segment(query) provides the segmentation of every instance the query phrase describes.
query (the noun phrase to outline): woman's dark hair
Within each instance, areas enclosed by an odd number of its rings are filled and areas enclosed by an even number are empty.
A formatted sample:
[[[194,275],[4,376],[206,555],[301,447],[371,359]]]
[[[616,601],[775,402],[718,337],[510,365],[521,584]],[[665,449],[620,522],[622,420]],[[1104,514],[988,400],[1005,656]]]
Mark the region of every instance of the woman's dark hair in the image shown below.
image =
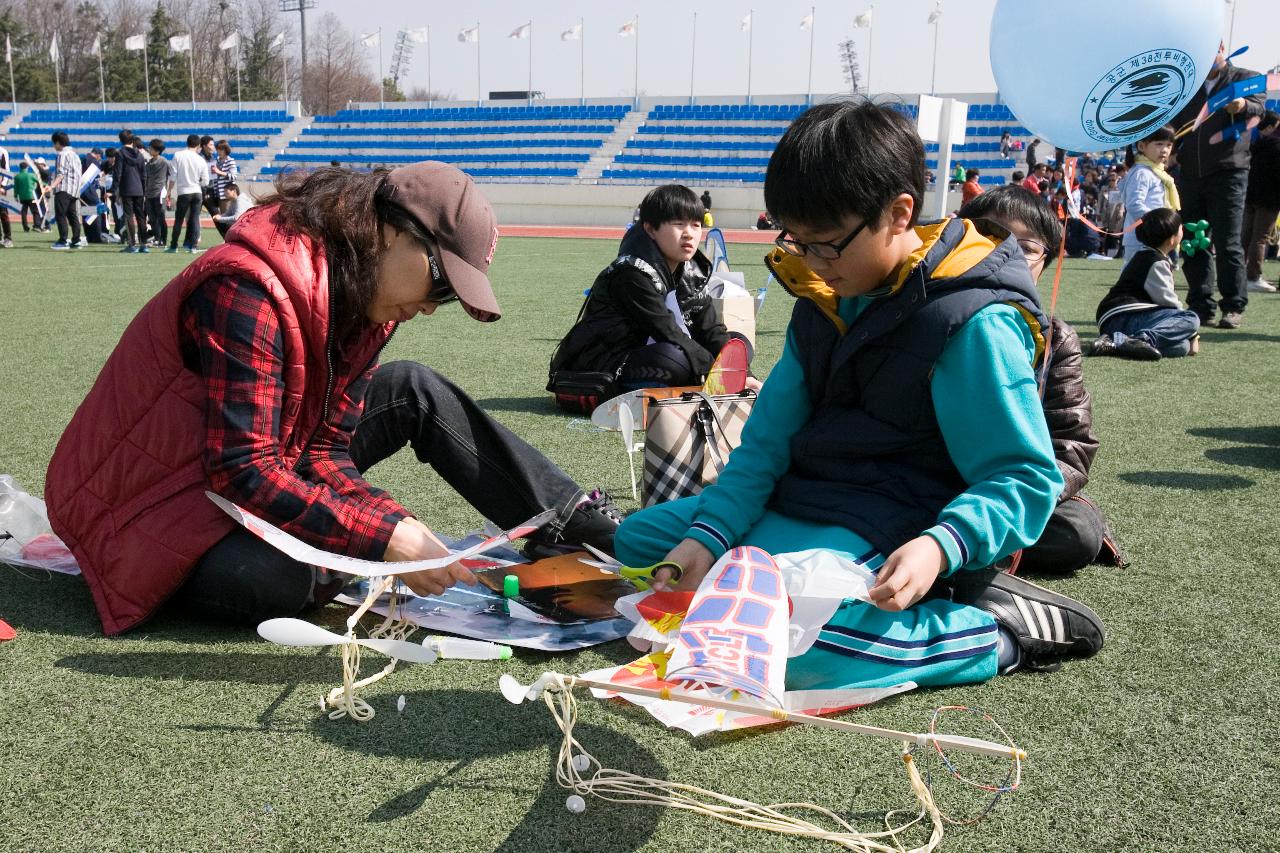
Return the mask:
[[[657,228],[667,222],[676,221],[689,221],[702,222],[705,209],[701,200],[692,190],[685,186],[676,184],[667,184],[658,187],[648,193],[639,205],[640,222]]]
[[[1134,234],[1143,245],[1156,249],[1176,235],[1182,224],[1181,218],[1178,212],[1170,208],[1164,207],[1151,210],[1144,214],[1134,229]]]
[[[1016,221],[1027,227],[1034,238],[1050,249],[1046,256],[1051,260],[1061,240],[1061,226],[1051,207],[1039,196],[1016,184],[1006,184],[994,188],[974,198],[959,210],[958,214],[962,219],[990,221],[1008,231],[1010,223]]]
[[[794,120],[781,139],[769,160],[765,184],[765,205],[784,226],[803,225],[818,229],[836,228],[852,215],[876,227],[887,208],[902,193],[914,198],[913,225],[920,214],[926,180],[924,146],[910,119],[896,109],[862,100],[844,100],[811,107]]]
[[[328,266],[331,297],[330,315],[336,341],[365,322],[365,313],[376,292],[378,267],[385,244],[382,237],[383,223],[405,233],[428,252],[432,238],[411,215],[381,191],[390,170],[383,168],[362,172],[324,167],[312,171],[292,170],[278,174],[272,193],[256,202],[260,206],[279,204],[276,216],[287,227],[324,244]]]

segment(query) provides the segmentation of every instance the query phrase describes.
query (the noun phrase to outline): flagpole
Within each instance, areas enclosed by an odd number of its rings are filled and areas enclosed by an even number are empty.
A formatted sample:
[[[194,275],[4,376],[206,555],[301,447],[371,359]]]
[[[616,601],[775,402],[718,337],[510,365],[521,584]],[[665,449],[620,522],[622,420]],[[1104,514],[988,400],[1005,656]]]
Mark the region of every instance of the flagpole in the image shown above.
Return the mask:
[[[748,29],[749,38],[748,53],[748,73],[747,78],[746,101],[747,106],[751,104],[752,72],[752,64],[754,29],[754,10],[751,9],[748,16],[750,23]]]
[[[938,40],[939,16],[933,22],[934,29],[933,52],[930,94],[935,96],[936,92],[936,69]]]
[[[145,39],[143,44],[144,62],[144,81],[146,96],[147,110],[151,111],[151,104],[149,92],[149,62],[146,42]]]
[[[380,108],[385,109],[385,79],[383,71],[383,48],[381,35],[383,30],[379,26],[378,31],[379,65],[379,86]]]
[[[6,57],[9,68],[9,73],[11,85],[11,100],[14,115],[17,115],[16,87],[14,79],[13,66],[11,52],[11,45],[9,37],[6,33]]]
[[[431,99],[428,103],[432,108],[434,105],[434,91],[432,87],[431,70],[431,33],[430,26],[427,24],[427,38],[426,42],[427,58],[427,67],[428,93]]]
[[[806,105],[812,105],[812,74],[813,64],[814,38],[816,30],[815,13],[816,7],[811,6],[810,19],[810,43]]]
[[[532,48],[533,42],[531,18],[528,24],[529,29],[528,38],[529,43],[528,48],[528,80],[527,105],[532,106],[533,95],[532,84]]]
[[[238,112],[243,110],[242,102],[241,77],[241,51],[239,41],[237,40],[236,50],[237,50],[236,74],[237,90],[237,96]]]
[[[635,35],[634,66],[634,108],[638,110],[639,105],[638,92],[638,73],[639,51],[640,32],[639,13],[637,12],[635,18]]]
[[[580,53],[580,105],[585,106],[585,37],[584,18],[580,18],[579,29]]]
[[[59,66],[60,52],[57,39],[57,33],[55,30],[54,41],[53,62],[55,69],[55,79],[57,94],[57,98],[59,110],[62,110],[62,105],[60,89],[60,70]]]
[[[870,96],[872,92],[871,85],[872,62],[873,46],[874,20],[874,3],[870,7],[873,17],[868,26],[869,36],[867,62],[867,95]]]
[[[287,65],[287,53],[282,49],[282,99],[283,111],[288,115],[288,88]]]
[[[697,13],[695,9],[693,15],[691,49],[690,95],[689,102],[691,106],[695,104],[694,87],[695,84],[696,54]]]
[[[101,47],[99,44],[98,57],[99,61],[100,93],[103,109],[106,110],[105,91],[105,85],[104,68]]]
[[[481,73],[480,40],[480,22],[476,22],[476,46],[477,86],[477,107],[482,106],[483,102],[482,92]]]
[[[191,85],[191,102],[193,110],[195,109],[196,101],[194,83],[194,63],[193,58],[194,50],[193,37],[189,34],[188,52],[189,60],[189,69]]]

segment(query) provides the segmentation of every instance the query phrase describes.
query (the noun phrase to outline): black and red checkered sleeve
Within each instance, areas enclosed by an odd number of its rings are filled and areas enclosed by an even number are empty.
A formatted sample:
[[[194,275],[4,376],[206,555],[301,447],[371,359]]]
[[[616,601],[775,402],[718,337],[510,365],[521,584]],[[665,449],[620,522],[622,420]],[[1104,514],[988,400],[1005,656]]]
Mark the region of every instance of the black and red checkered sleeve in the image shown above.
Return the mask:
[[[368,559],[381,559],[395,527],[409,513],[362,478],[347,453],[371,370],[351,382],[333,402],[328,423],[320,428],[302,463],[295,468],[284,463],[279,438],[284,387],[284,338],[274,304],[261,284],[240,277],[221,276],[205,282],[185,301],[182,314],[184,344],[189,362],[200,371],[207,385],[207,434],[204,465],[211,489],[308,543],[325,550]]]

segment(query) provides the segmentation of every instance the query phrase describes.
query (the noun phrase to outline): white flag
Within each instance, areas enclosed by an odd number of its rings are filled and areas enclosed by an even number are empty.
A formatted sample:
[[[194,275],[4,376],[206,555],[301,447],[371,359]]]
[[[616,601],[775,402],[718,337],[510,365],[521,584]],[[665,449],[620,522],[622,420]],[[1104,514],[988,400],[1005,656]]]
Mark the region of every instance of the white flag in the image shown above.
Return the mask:
[[[89,53],[93,56],[100,56],[101,52],[100,36],[95,36],[95,39],[90,48]]]
[[[528,38],[531,28],[531,22],[530,22],[516,28],[510,33],[509,38],[514,39],[523,39]]]
[[[240,42],[240,37],[238,31],[228,36],[219,43],[219,49],[224,50],[233,49],[238,47]]]
[[[561,33],[561,41],[581,40],[582,24],[580,23],[574,25],[569,29]]]
[[[171,51],[178,52],[190,51],[192,46],[192,39],[190,33],[181,35],[170,37],[169,44]]]
[[[636,33],[636,24],[634,20],[625,23],[619,29],[617,34],[621,37],[628,37]]]
[[[813,23],[813,13],[810,13],[802,18],[800,22],[800,30],[811,30]]]
[[[360,43],[366,47],[376,47],[380,45],[380,31],[374,31],[374,32],[360,35]]]
[[[285,39],[285,33],[282,31],[276,35],[269,45],[269,48],[275,48],[283,46]]]
[[[470,43],[477,43],[479,36],[479,27],[478,23],[475,27],[467,28],[460,30],[457,37],[459,42]]]
[[[57,34],[55,33],[52,40],[49,52],[50,61],[54,63],[58,61],[60,54],[58,44]]]
[[[750,31],[752,27],[752,13],[748,13],[748,15],[744,16],[741,21],[740,28],[741,31]]]
[[[941,3],[938,3],[933,12],[931,12],[928,18],[928,23],[935,23],[940,17],[942,13]]]
[[[854,26],[858,28],[865,28],[870,27],[872,23],[873,8],[866,12],[855,17],[854,22]]]
[[[146,45],[146,34],[139,34],[133,36],[127,37],[124,42],[125,50],[134,51],[144,50]]]
[[[406,35],[409,41],[415,43],[427,43],[429,40],[429,27],[423,27],[421,28],[406,30]]]

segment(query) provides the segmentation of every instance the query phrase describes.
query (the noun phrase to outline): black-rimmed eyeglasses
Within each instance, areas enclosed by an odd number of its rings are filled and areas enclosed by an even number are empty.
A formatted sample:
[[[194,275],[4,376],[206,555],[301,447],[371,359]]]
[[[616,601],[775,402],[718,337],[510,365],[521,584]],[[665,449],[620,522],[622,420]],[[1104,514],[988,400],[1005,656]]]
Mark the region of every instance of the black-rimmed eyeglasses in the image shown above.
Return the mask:
[[[823,260],[837,260],[843,252],[868,224],[869,220],[865,220],[845,237],[839,241],[806,243],[794,239],[785,231],[776,238],[775,244],[785,252],[793,256],[802,257],[808,254]]]

